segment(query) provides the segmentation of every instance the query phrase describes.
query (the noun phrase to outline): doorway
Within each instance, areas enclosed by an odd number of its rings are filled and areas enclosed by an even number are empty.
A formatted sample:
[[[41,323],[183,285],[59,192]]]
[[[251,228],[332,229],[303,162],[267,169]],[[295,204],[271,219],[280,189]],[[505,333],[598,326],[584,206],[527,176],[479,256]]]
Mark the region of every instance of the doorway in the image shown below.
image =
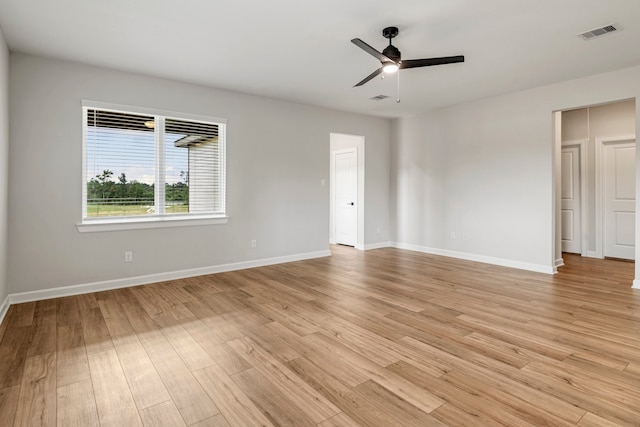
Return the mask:
[[[556,181],[556,240],[555,261],[557,266],[562,265],[562,253],[573,253],[592,258],[603,258],[608,257],[635,260],[635,194],[636,166],[635,133],[636,123],[635,98],[611,103],[579,108],[555,113],[556,129],[556,169],[558,177]]]
[[[359,250],[364,250],[364,155],[365,143],[364,136],[344,134],[330,133],[330,224],[329,243],[352,246]]]

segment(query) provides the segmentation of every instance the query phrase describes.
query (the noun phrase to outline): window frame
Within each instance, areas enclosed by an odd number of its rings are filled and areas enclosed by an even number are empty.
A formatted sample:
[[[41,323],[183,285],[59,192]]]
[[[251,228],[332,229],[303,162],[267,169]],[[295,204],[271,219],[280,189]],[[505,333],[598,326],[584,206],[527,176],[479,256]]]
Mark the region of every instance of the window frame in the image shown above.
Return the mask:
[[[81,141],[82,145],[81,156],[82,171],[81,184],[82,205],[81,222],[76,225],[79,232],[117,231],[140,229],[208,225],[227,223],[229,218],[226,209],[226,133],[227,119],[216,117],[154,109],[95,101],[82,100],[82,134]],[[174,119],[218,124],[223,127],[224,138],[219,142],[219,155],[222,160],[219,175],[224,194],[221,201],[224,209],[222,213],[215,213],[159,214],[139,216],[109,217],[87,217],[87,153],[86,140],[88,128],[86,120],[86,115],[88,109],[105,110],[144,115],[161,116],[163,121],[167,119]],[[155,141],[156,153],[156,176],[164,171],[158,172],[158,148],[161,144],[159,143],[158,133],[156,133]]]

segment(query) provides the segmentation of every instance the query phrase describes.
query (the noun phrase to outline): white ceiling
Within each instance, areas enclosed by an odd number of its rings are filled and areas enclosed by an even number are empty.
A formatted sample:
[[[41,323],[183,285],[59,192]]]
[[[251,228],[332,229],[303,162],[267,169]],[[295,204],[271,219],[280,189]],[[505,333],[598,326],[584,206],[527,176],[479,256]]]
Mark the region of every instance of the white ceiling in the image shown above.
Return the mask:
[[[0,27],[11,50],[81,62],[302,103],[386,117],[401,117],[457,103],[640,64],[640,0],[397,0],[393,1],[343,0],[306,1],[288,0],[0,0]],[[351,87],[377,68],[380,62],[349,42],[353,38],[359,38],[381,51],[387,43],[381,34],[382,27],[399,26],[400,34],[393,42],[407,59],[465,54],[466,63],[404,70],[400,74],[400,104],[396,103],[396,78],[376,79],[359,88]],[[616,22],[623,30],[584,42],[577,33]],[[389,95],[389,99],[378,101],[368,99],[379,94]]]

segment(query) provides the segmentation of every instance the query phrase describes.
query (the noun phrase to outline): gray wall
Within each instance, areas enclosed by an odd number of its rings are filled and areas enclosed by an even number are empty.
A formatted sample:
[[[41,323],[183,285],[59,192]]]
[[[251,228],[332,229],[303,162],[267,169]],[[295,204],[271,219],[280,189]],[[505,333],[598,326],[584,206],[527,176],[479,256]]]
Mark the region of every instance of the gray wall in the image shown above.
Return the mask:
[[[443,161],[446,157],[445,140],[442,133],[444,128],[443,117],[438,111],[427,115],[422,115],[396,120],[392,126],[394,141],[391,157],[391,201],[391,220],[394,225],[392,241],[414,246],[443,247],[445,233],[443,229],[447,195],[445,191],[445,178],[446,169]]]
[[[320,187],[320,179],[329,179],[329,133],[362,134],[365,138],[365,245],[393,241],[409,245],[506,260],[536,266],[553,266],[556,196],[554,189],[554,152],[552,112],[636,97],[640,94],[640,66],[469,103],[393,121],[305,106],[183,83],[21,54],[11,54],[8,241],[8,255],[0,258],[0,267],[7,270],[8,292],[17,293],[152,274],[327,250],[329,231],[329,186]],[[79,234],[75,226],[81,219],[81,103],[85,99],[228,118],[228,224],[223,225]],[[6,163],[6,137],[0,136],[0,162]],[[134,263],[123,263],[123,251],[134,250]],[[7,180],[0,176],[0,198]],[[250,249],[250,239],[257,239],[258,248]],[[5,295],[7,286],[3,280],[0,289]],[[4,239],[0,239],[0,249],[5,251]],[[2,66],[6,68],[6,48]],[[448,238],[455,231],[457,240]]]
[[[21,54],[11,53],[11,136],[9,189],[8,278],[10,293],[17,293],[145,275],[328,250],[329,232],[329,186],[320,187],[320,179],[329,179],[329,132],[364,135],[366,139],[365,244],[388,240],[389,208],[389,156],[390,122],[386,120],[289,103],[183,83]],[[230,217],[229,224],[145,230],[79,233],[75,225],[81,221],[81,99],[227,118],[227,210]],[[124,250],[134,250],[134,262],[124,264]],[[377,225],[385,229],[381,236],[375,235]],[[250,248],[251,239],[257,239],[257,248]]]
[[[554,144],[553,111],[561,110],[637,97],[640,93],[640,66],[473,102],[419,115],[411,118],[396,120],[392,127],[391,178],[392,219],[395,229],[392,236],[397,243],[425,249],[499,259],[515,264],[527,264],[549,270],[554,267],[555,237],[554,212],[559,199],[554,190]],[[450,240],[450,232],[456,232],[456,240]]]
[[[9,125],[9,52],[2,34],[0,30],[0,319],[2,319],[2,305],[6,298],[9,292],[7,281],[7,232],[8,174]]]

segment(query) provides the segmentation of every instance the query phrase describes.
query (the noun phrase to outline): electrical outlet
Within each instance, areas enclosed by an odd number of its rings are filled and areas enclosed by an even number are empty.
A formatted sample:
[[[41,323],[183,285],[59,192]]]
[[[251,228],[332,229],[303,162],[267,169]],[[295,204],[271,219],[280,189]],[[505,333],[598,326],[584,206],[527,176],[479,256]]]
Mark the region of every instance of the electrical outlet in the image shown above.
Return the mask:
[[[133,251],[125,251],[124,256],[125,263],[126,262],[132,262],[133,260]]]
[[[257,244],[257,242],[254,238],[254,240],[251,240],[251,246],[252,248],[256,248]]]
[[[451,232],[450,235],[450,239],[452,240],[456,240],[456,234],[455,232]]]
[[[321,179],[320,185],[321,187],[325,187],[326,185],[326,179]]]

